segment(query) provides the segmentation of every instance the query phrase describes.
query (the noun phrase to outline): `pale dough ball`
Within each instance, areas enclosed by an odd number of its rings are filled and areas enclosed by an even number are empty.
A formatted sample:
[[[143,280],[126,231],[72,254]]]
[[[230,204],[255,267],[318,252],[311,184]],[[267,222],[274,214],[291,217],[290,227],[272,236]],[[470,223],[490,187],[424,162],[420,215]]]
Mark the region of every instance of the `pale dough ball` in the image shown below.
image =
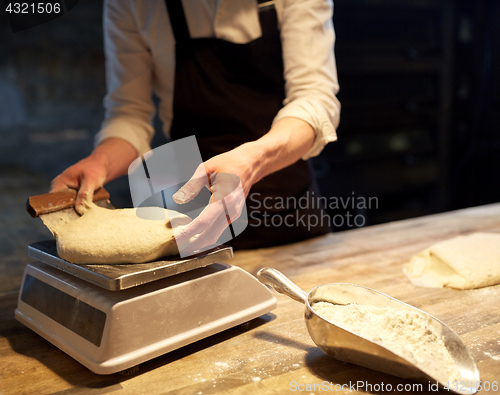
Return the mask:
[[[475,233],[465,236],[460,236],[444,241],[435,244],[412,257],[409,263],[404,266],[403,271],[414,285],[425,287],[447,287],[459,289],[471,289],[500,284],[500,234],[492,233]]]
[[[152,261],[164,256],[177,254],[178,250],[171,224],[171,220],[177,225],[184,225],[192,221],[189,217],[177,212],[156,207],[142,208],[141,216],[165,219],[144,219],[137,216],[135,209],[120,209],[112,210],[100,207],[91,202],[85,202],[84,212],[80,218],[58,226],[54,229],[57,245],[57,250],[60,257],[69,262],[79,264],[95,264],[142,263]]]

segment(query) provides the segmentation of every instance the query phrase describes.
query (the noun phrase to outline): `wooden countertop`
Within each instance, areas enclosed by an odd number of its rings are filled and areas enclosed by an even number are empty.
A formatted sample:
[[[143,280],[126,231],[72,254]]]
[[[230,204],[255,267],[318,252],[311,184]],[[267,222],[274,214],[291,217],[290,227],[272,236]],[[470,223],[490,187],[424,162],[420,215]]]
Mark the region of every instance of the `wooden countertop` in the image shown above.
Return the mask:
[[[450,393],[446,391],[395,391],[397,383],[411,386],[413,382],[331,359],[321,352],[310,339],[303,318],[303,306],[279,294],[277,309],[251,322],[195,343],[140,365],[138,372],[129,376],[118,374],[103,376],[94,374],[41,337],[14,320],[14,310],[17,304],[17,292],[0,293],[0,394],[6,394],[172,394],[249,394],[322,393],[327,391],[299,391],[298,384],[347,384],[359,381],[372,385],[392,383],[395,393]],[[277,248],[238,252],[230,262],[255,274],[260,267],[271,266],[283,272],[306,291],[318,285],[330,282],[348,282],[373,288],[422,309],[443,321],[458,333],[470,349],[477,363],[482,381],[500,383],[500,286],[466,291],[418,288],[411,285],[400,269],[411,256],[434,242],[477,231],[500,232],[500,204],[484,206],[332,234],[311,240]],[[356,393],[384,393],[373,390]],[[480,393],[500,393],[491,390]]]

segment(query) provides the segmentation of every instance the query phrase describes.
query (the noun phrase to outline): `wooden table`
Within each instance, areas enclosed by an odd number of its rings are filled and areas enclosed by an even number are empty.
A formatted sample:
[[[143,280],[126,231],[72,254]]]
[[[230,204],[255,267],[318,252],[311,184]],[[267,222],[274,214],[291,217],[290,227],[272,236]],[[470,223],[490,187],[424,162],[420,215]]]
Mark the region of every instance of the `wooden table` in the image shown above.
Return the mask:
[[[279,294],[277,309],[251,322],[190,345],[140,365],[139,372],[128,376],[119,374],[100,376],[91,372],[45,340],[13,319],[18,292],[11,292],[0,296],[0,394],[6,394],[142,394],[251,394],[322,393],[327,391],[299,390],[299,384],[346,384],[362,381],[364,385],[393,384],[393,393],[450,393],[444,390],[439,392],[410,390],[413,382],[331,359],[315,347],[308,334],[303,317],[303,306]],[[401,271],[401,266],[414,254],[437,241],[477,231],[500,232],[500,204],[496,204],[332,234],[311,240],[277,248],[238,252],[230,262],[254,273],[261,267],[270,266],[279,269],[305,290],[330,282],[348,282],[373,288],[424,310],[442,320],[458,333],[468,346],[477,363],[483,381],[500,383],[500,286],[466,291],[418,288],[411,285]],[[407,385],[406,391],[395,391],[397,384]],[[357,393],[376,393],[376,391],[360,391]]]

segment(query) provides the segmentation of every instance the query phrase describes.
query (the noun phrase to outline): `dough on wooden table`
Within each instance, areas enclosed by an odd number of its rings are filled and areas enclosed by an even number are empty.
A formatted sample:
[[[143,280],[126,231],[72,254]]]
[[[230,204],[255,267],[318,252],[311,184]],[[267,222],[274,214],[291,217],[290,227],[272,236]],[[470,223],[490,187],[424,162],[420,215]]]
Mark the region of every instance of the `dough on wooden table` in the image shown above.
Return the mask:
[[[404,266],[403,270],[413,285],[433,288],[446,287],[461,289],[471,289],[500,284],[500,234],[492,233],[475,233],[465,236],[460,236],[444,241],[435,244],[412,257],[409,263]]]
[[[141,208],[141,216],[146,215],[151,216],[156,214],[153,218],[166,218],[162,220],[153,220],[138,218],[135,209],[120,209],[112,210],[96,206],[93,202],[85,202],[82,216],[70,222],[58,226],[54,229],[57,245],[57,250],[60,257],[69,262],[79,264],[95,264],[142,263],[152,261],[161,257],[178,254],[178,250],[170,220],[175,217],[175,225],[183,225],[192,221],[189,217],[177,212],[156,207]]]

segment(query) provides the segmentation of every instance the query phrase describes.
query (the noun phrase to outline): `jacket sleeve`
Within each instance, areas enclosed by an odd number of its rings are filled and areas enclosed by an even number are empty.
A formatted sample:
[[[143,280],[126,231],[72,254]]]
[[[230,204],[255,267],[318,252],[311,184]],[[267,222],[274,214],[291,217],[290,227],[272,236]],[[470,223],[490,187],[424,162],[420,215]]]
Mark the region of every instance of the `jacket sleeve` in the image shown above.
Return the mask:
[[[336,97],[339,88],[334,53],[335,32],[333,26],[333,4],[331,0],[283,0],[276,3],[279,19],[283,54],[286,97],[284,101],[284,106],[275,117],[274,122],[285,117],[296,117],[308,122],[314,129],[316,136],[313,146],[302,159],[307,159],[319,154],[326,144],[337,139],[336,132],[340,117],[340,103]]]
[[[155,110],[152,100],[152,79],[153,71],[151,55],[148,46],[139,33],[132,8],[131,0],[106,0],[104,4],[103,26],[104,32],[104,47],[106,62],[106,73],[107,93],[104,99],[105,117],[101,129],[96,136],[95,143],[97,145],[106,138],[117,137],[127,141],[136,149],[140,156],[151,149],[150,144],[154,134],[152,120]]]

